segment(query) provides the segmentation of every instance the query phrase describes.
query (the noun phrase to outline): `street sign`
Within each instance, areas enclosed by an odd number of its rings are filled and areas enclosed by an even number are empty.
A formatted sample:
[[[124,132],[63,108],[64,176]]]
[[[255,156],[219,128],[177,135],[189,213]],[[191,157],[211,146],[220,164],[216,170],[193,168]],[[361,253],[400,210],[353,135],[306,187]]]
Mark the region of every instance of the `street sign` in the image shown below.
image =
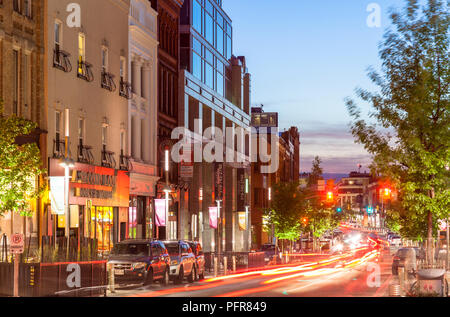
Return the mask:
[[[11,243],[10,247],[11,253],[15,254],[19,254],[23,253],[24,249],[24,241],[23,234],[13,234],[11,238]]]

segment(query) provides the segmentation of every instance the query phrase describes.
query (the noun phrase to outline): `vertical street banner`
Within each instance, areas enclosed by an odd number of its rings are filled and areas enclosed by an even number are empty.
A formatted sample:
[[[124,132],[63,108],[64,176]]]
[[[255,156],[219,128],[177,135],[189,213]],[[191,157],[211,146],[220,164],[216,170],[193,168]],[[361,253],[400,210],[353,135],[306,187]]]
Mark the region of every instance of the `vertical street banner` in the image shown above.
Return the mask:
[[[55,215],[64,215],[65,213],[65,209],[64,211],[65,204],[64,200],[65,196],[64,188],[65,186],[64,181],[64,177],[56,177],[52,176],[51,178],[50,176],[50,191],[51,209],[51,213]]]
[[[179,166],[180,166],[180,178],[184,179],[185,180],[190,180],[193,178],[194,168],[194,162],[193,143],[189,148],[185,147],[183,150],[182,160]]]
[[[223,189],[224,169],[224,164],[222,163],[215,163],[214,166],[214,186],[215,200],[223,200]]]
[[[218,208],[216,207],[210,207],[209,210],[209,217],[210,227],[214,229],[217,229],[218,219]]]
[[[237,169],[237,211],[241,212],[245,210],[246,200],[246,196],[245,187],[246,183],[245,174],[245,170],[243,169]]]
[[[245,231],[247,229],[246,216],[246,212],[238,212],[238,220],[239,228],[241,231]]]
[[[166,225],[166,200],[164,199],[155,199],[155,225],[159,227],[165,227]]]

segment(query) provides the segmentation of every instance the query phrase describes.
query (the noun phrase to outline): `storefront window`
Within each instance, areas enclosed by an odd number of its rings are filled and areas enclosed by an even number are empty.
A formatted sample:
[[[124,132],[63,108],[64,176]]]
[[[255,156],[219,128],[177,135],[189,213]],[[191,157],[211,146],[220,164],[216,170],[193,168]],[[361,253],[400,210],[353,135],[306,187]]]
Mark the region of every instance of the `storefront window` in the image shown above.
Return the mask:
[[[129,228],[128,233],[129,231],[128,238],[131,239],[136,239],[137,233],[137,197],[130,197],[129,217]]]
[[[99,255],[106,255],[110,252],[113,247],[113,207],[93,207],[89,210],[91,211],[87,210],[85,220],[84,232],[86,237],[97,240],[98,249]]]

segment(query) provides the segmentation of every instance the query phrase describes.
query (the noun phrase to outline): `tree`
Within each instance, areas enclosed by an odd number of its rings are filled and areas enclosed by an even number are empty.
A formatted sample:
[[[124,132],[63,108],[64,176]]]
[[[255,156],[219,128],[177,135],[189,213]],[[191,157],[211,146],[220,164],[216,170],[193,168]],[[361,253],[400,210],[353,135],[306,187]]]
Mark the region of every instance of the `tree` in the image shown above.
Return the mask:
[[[283,240],[296,241],[299,236],[301,224],[301,208],[302,198],[299,192],[299,184],[295,182],[289,183],[276,183],[273,188],[273,197],[270,208],[266,209],[264,212],[265,216],[269,219],[269,223],[274,226],[274,233],[277,238]]]
[[[36,124],[26,119],[14,115],[7,117],[3,115],[3,103],[0,99],[0,194],[0,217],[10,211],[18,213],[24,216],[30,216],[32,212],[30,203],[40,195],[41,189],[37,187],[35,178],[45,172],[41,167],[41,159],[39,149],[35,143],[31,143],[20,145],[16,144],[16,139],[21,136],[27,135],[37,128]]]
[[[321,166],[322,161],[319,156],[316,156],[313,162],[312,163],[312,169],[310,174],[309,175],[308,180],[308,184],[307,184],[310,188],[318,185],[318,180],[319,180],[323,179],[322,174],[323,174],[323,170]]]
[[[373,156],[372,171],[389,178],[398,191],[400,206],[389,211],[391,220],[396,220],[405,234],[422,238],[425,232],[430,246],[433,238],[433,229],[438,219],[444,219],[448,217],[450,206],[448,165],[450,161],[449,96],[450,71],[449,66],[449,28],[450,20],[447,5],[441,0],[429,0],[424,8],[420,8],[417,0],[408,0],[403,14],[394,12],[390,15],[395,30],[387,30],[380,48],[380,57],[382,61],[382,75],[370,68],[368,77],[380,88],[375,92],[357,89],[358,96],[372,107],[368,116],[376,122],[369,123],[361,117],[361,110],[350,98],[346,101],[348,110],[353,119],[351,130],[357,143],[363,144],[366,150]],[[404,225],[412,221],[412,225]],[[381,127],[376,130],[375,125]]]

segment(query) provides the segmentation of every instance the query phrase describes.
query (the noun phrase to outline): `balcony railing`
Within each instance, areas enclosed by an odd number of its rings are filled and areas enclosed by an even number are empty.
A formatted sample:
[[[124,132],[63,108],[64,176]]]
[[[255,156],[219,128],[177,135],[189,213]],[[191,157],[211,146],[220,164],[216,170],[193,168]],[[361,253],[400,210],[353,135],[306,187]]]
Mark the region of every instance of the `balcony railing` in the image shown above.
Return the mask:
[[[128,82],[123,81],[123,79],[120,80],[120,85],[119,92],[120,96],[121,96],[127,99],[131,99],[132,97],[132,93],[131,84]]]
[[[121,154],[120,159],[120,170],[129,171],[133,170],[132,169],[131,156],[128,156]]]
[[[95,79],[94,78],[91,68],[92,68],[92,64],[89,63],[84,61],[78,61],[78,67],[77,76],[89,82],[91,82]]]
[[[54,139],[53,142],[53,158],[61,159],[65,157],[65,141],[63,140]],[[68,155],[69,157],[71,156],[70,149],[69,147],[68,151]]]
[[[53,67],[57,68],[65,72],[71,72],[72,70],[72,66],[69,59],[70,55],[69,53],[59,49],[54,49],[53,63]]]
[[[92,147],[87,145],[79,144],[78,149],[78,162],[92,165],[94,162],[94,158],[92,152]]]
[[[110,73],[106,72],[102,72],[101,77],[102,78],[101,83],[101,87],[108,90],[112,92],[116,91],[117,88],[113,78],[114,78],[114,75]]]
[[[116,162],[114,156],[114,152],[109,151],[105,150],[102,150],[102,167],[113,168],[117,167],[116,166]]]

